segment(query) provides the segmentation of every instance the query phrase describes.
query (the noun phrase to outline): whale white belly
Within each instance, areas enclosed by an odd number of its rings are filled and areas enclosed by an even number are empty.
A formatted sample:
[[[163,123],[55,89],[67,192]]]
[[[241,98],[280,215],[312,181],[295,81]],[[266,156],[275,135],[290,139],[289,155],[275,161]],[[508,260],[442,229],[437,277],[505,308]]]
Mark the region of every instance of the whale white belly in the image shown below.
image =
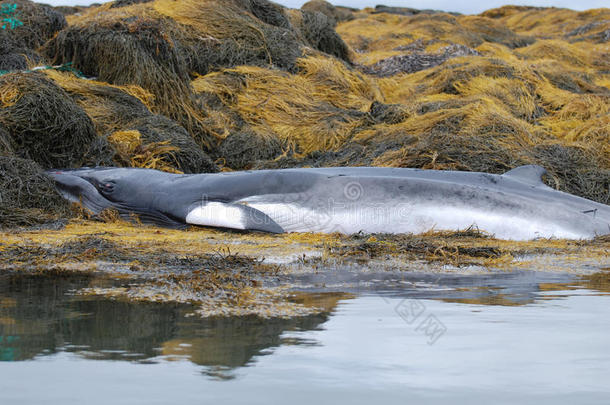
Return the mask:
[[[392,206],[387,204],[367,205],[363,207],[356,204],[341,205],[337,204],[332,207],[313,208],[286,203],[251,201],[247,205],[263,212],[271,218],[287,232],[312,232],[353,234],[358,232],[371,233],[421,233],[433,230],[459,230],[474,226],[501,239],[524,240],[549,237],[578,239],[591,237],[591,235],[577,232],[540,218],[531,217],[527,218],[512,216],[487,210],[466,207],[423,205],[405,203]]]

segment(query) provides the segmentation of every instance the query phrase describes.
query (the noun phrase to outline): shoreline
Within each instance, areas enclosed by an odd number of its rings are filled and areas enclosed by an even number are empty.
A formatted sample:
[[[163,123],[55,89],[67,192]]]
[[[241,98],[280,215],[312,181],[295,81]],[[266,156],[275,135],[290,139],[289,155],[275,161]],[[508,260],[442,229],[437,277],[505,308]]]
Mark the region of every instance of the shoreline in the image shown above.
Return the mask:
[[[245,233],[193,227],[183,231],[132,224],[121,221],[105,223],[88,220],[73,220],[60,230],[0,231],[0,270],[4,274],[34,274],[67,277],[80,274],[94,276],[91,285],[74,293],[131,301],[189,303],[198,308],[195,312],[201,317],[255,315],[263,317],[288,317],[309,315],[321,311],[314,305],[305,305],[294,302],[293,295],[308,292],[349,294],[360,290],[372,292],[386,287],[384,279],[396,280],[417,275],[458,276],[504,275],[513,272],[534,272],[579,277],[593,277],[610,269],[610,238],[603,237],[588,241],[540,240],[518,242],[495,239],[473,230],[458,232],[431,232],[421,235],[386,235],[290,234],[274,235],[255,232]]]

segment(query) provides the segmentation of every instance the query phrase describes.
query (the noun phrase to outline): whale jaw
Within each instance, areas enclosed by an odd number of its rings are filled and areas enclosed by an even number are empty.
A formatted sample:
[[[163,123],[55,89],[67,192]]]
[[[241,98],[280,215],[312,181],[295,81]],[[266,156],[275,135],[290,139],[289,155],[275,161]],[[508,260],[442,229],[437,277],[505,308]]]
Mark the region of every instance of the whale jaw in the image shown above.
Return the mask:
[[[47,174],[55,181],[57,189],[64,198],[71,202],[80,204],[95,216],[99,216],[104,210],[109,209],[116,210],[121,218],[128,220],[133,220],[148,224],[154,224],[172,228],[186,228],[184,221],[170,215],[148,207],[142,207],[111,201],[103,196],[89,180],[76,174],[79,173],[85,173],[85,170],[76,171],[48,171]]]
[[[70,202],[81,203],[84,207],[95,215],[99,215],[105,209],[112,208],[113,204],[101,195],[92,184],[80,176],[74,175],[69,172],[53,171],[46,172],[55,182],[57,188],[61,195]]]

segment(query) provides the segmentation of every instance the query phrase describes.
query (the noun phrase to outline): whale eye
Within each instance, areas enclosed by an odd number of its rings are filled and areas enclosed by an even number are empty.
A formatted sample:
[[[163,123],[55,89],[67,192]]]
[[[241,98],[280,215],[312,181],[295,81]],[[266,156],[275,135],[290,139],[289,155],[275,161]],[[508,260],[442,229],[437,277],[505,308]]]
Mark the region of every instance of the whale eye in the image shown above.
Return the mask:
[[[103,180],[97,184],[97,187],[100,192],[104,194],[109,194],[113,192],[115,186],[115,182],[111,180]]]

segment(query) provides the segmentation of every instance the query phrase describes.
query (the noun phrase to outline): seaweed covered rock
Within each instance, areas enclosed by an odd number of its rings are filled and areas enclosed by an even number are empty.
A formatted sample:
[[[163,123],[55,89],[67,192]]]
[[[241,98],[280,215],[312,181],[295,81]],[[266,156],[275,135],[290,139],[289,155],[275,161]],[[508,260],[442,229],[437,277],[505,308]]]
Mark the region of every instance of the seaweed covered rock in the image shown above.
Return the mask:
[[[382,97],[379,90],[371,80],[361,73],[353,70],[335,58],[318,56],[298,59],[298,74],[293,74],[275,70],[247,66],[243,66],[200,77],[193,81],[195,91],[215,94],[229,110],[235,113],[237,118],[245,122],[250,130],[264,138],[271,134],[279,139],[285,147],[300,153],[307,153],[318,150],[326,151],[338,147],[352,136],[358,129],[370,125],[373,120],[368,112],[373,102]]]
[[[116,82],[119,69],[127,70],[122,83],[129,81],[146,87],[144,79],[137,77],[165,68],[180,78],[191,72],[206,74],[209,70],[245,64],[263,66],[273,66],[290,70],[301,53],[303,45],[313,46],[322,52],[334,33],[328,21],[307,17],[313,26],[306,26],[309,43],[304,44],[301,40],[301,32],[294,27],[284,8],[267,0],[239,0],[224,2],[213,0],[200,1],[188,0],[177,2],[170,0],[157,0],[149,3],[130,5],[118,8],[104,6],[87,11],[47,46],[47,54],[57,61],[72,61],[78,69],[89,75],[95,75],[101,79]],[[335,32],[333,40],[342,42]],[[314,41],[316,35],[324,37]]]
[[[152,114],[149,110],[152,94],[137,86],[119,86],[93,80],[89,80],[78,77],[71,73],[46,70],[44,74],[67,93],[87,114],[92,120],[99,136],[105,136],[112,132],[119,130],[132,121]]]
[[[89,6],[54,6],[53,9],[58,12],[65,16],[67,16],[77,14],[82,12],[88,8],[89,7],[93,7],[100,4],[94,3]]]
[[[382,5],[376,5],[372,13],[375,14],[384,13],[400,15],[406,16],[410,16],[420,14],[428,14],[443,13],[443,11],[434,10],[426,9],[423,10],[405,7],[397,7]],[[455,15],[459,15],[459,13],[450,13]]]
[[[456,16],[445,13],[419,13],[411,15],[406,15],[382,13],[381,14],[360,12],[359,18],[337,25],[337,31],[350,47],[357,51],[354,56],[354,62],[363,65],[372,65],[384,59],[404,55],[405,51],[415,51],[423,55],[437,55],[442,53],[441,48],[460,46],[464,49],[469,48],[474,49],[486,43],[490,43],[502,45],[512,49],[525,46],[534,42],[533,38],[517,33],[494,19],[478,16]],[[414,49],[408,49],[413,45],[418,46]]]
[[[182,126],[165,116],[152,113],[148,107],[153,95],[136,86],[118,86],[80,78],[72,74],[48,70],[45,74],[64,90],[87,114],[93,122],[99,139],[111,138],[110,146],[114,149],[110,153],[111,158],[107,165],[112,164],[123,166],[145,167],[157,169],[190,173],[213,172],[218,170],[209,157]]]
[[[4,19],[3,23],[11,25],[1,30],[2,39],[10,38],[14,40],[23,47],[35,50],[42,45],[55,34],[66,26],[66,21],[64,16],[50,6],[33,2],[28,0],[1,0],[0,5],[6,12],[2,14]]]
[[[335,25],[339,22],[349,21],[355,18],[353,14],[354,9],[350,9],[346,7],[336,6],[326,1],[322,0],[310,0],[302,5],[301,10],[312,12],[319,12],[327,16],[334,25]]]
[[[403,121],[408,117],[409,113],[406,107],[401,104],[388,104],[382,103],[378,101],[374,101],[371,105],[369,112],[374,120],[378,123],[395,124],[399,123]]]
[[[153,0],[116,0],[111,2],[110,8],[117,8],[124,7],[136,4],[145,3],[152,1]]]
[[[119,8],[104,6],[89,10],[75,20],[68,28],[63,30],[45,46],[45,54],[57,64],[70,63],[84,74],[116,85],[135,84],[154,94],[153,112],[165,115],[177,121],[207,150],[213,150],[219,139],[205,128],[206,115],[197,104],[189,84],[191,73],[204,74],[221,67],[241,65],[261,65],[292,70],[303,46],[298,34],[291,26],[281,7],[262,0],[229,2],[185,0],[179,3],[168,0],[157,0],[150,3],[132,5]]]
[[[16,70],[24,70],[28,68],[28,64],[40,62],[40,55],[32,49],[28,48],[7,34],[7,30],[0,30],[0,72],[8,72]]]
[[[83,165],[87,160],[91,145],[95,142],[97,137],[90,119],[84,111],[58,86],[44,75],[37,73],[16,73],[0,76],[0,123],[10,134],[16,155],[33,160],[45,168],[54,167],[78,167]]]
[[[582,70],[582,68],[592,68],[598,70],[610,70],[610,59],[606,50],[602,47],[591,46],[586,44],[571,44],[564,41],[554,40],[539,40],[534,44],[525,48],[520,49],[517,54],[521,58],[529,60],[535,60],[549,72],[560,71],[556,73],[565,73],[568,68],[574,72],[580,70],[581,76],[587,76],[587,72]]]
[[[144,144],[141,133],[136,130],[129,130],[127,131],[118,131],[110,135],[108,139],[116,152],[115,160],[119,166],[135,167],[153,169],[174,173],[183,173],[175,169],[176,164],[173,153],[178,150],[176,147],[170,146],[168,141]]]
[[[292,10],[291,16],[293,25],[299,30],[306,43],[313,48],[346,61],[349,61],[349,54],[347,45],[334,29],[335,22],[323,13],[318,12]]]
[[[168,116],[180,122],[206,147],[211,148],[214,142],[213,136],[207,132],[201,123],[203,116],[197,109],[188,84],[189,77],[185,57],[179,52],[180,46],[164,32],[172,23],[169,18],[129,17],[123,18],[93,18],[82,24],[76,24],[61,32],[46,45],[46,53],[57,63],[71,63],[84,74],[112,84],[135,84],[148,90],[155,96],[154,111]]]
[[[525,35],[538,37],[547,39],[552,38],[566,40],[570,42],[581,42],[586,41],[596,43],[603,43],[608,41],[610,28],[610,9],[602,8],[580,11],[571,10],[566,8],[514,6],[506,6],[488,10],[480,15],[494,19],[513,31]]]
[[[0,1],[0,6],[2,21],[2,29],[0,29],[0,72],[5,71],[24,70],[30,65],[40,63],[41,58],[36,50],[58,31],[65,27],[66,23],[65,18],[58,12],[54,10],[49,6],[35,3],[27,0],[18,0],[14,1]]]
[[[249,169],[253,167],[260,161],[272,160],[282,154],[282,146],[281,142],[276,136],[269,134],[262,134],[249,131],[244,131],[230,134],[221,144],[217,153],[224,161],[224,165],[232,169],[238,170]]]
[[[512,79],[518,76],[518,68],[508,62],[501,59],[490,57],[480,57],[473,55],[452,59],[432,69],[416,72],[410,77],[419,84],[420,88],[422,94],[440,94],[442,93],[460,95],[460,88],[475,78],[494,79]],[[388,90],[394,93],[394,88]]]
[[[0,156],[14,156],[14,151],[10,135],[7,130],[0,126]]]
[[[69,203],[57,193],[54,183],[42,170],[39,165],[30,160],[0,155],[0,227],[28,226],[58,221],[71,215]]]
[[[471,33],[472,37],[472,41],[471,46],[475,47],[480,45],[484,42],[495,43],[500,44],[512,49],[527,46],[535,42],[534,38],[516,33],[501,23],[492,19],[481,16],[461,16],[458,21],[461,27]]]
[[[132,128],[140,133],[144,141],[149,144],[154,143],[166,143],[176,149],[171,152],[171,156],[165,157],[176,163],[174,167],[184,173],[198,173],[215,172],[219,170],[211,159],[194,141],[185,130],[180,125],[164,116],[160,115],[149,115],[133,121],[125,128]]]
[[[265,23],[270,25],[287,29],[291,28],[290,22],[285,12],[285,8],[279,4],[266,0],[238,0],[238,4],[240,4],[242,8],[251,13],[256,17]]]
[[[605,204],[610,204],[610,169],[604,159],[608,160],[610,156],[600,151],[584,145],[578,146],[574,145],[570,146],[564,145],[558,142],[551,142],[538,145],[532,151],[533,160],[547,169],[549,176],[546,180],[549,186]]]
[[[166,86],[158,90],[168,90],[186,80],[188,73],[184,58],[179,53],[177,44],[172,38],[165,35],[164,30],[171,29],[172,21],[168,19],[139,16],[120,18],[101,17],[88,19],[86,24],[74,24],[58,34],[45,48],[48,55],[55,58],[56,62],[71,62],[86,76],[92,76],[104,81],[117,84],[137,84],[153,90],[158,86]],[[131,66],[126,63],[128,59]],[[164,81],[169,83],[164,85]]]

